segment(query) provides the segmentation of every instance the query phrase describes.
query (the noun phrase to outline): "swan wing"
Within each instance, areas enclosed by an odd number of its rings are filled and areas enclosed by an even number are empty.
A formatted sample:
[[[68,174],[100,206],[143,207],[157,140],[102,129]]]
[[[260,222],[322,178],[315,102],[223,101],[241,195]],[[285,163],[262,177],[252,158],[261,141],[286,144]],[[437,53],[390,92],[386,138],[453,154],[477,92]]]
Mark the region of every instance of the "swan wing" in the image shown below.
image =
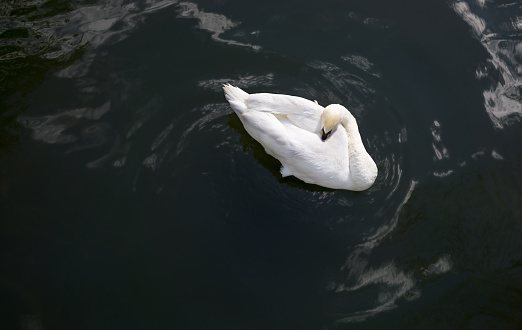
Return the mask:
[[[334,134],[328,141],[323,142],[317,134],[306,131],[296,126],[288,118],[279,118],[270,112],[250,111],[238,115],[248,133],[262,145],[267,153],[279,160],[282,164],[281,173],[284,177],[292,175],[306,182],[332,188],[343,188],[349,174],[349,160],[346,134]]]
[[[296,126],[307,131],[315,133],[319,133],[320,127],[320,119],[324,108],[317,103],[300,97],[281,94],[260,93],[254,94],[249,94],[237,87],[227,84],[223,86],[226,98],[237,113],[253,111],[256,112],[266,112],[286,118]]]
[[[249,95],[249,96],[245,103],[249,110],[269,112],[275,115],[284,116],[296,126],[310,132],[319,132],[320,119],[324,108],[317,103],[300,97],[281,94],[258,93]]]
[[[287,118],[280,121],[286,128],[286,137],[290,142],[281,146],[275,145],[277,156],[283,166],[281,173],[284,176],[293,175],[306,182],[332,188],[342,188],[348,179],[349,173],[349,161],[347,137],[346,134],[334,134],[326,141],[322,141],[318,135],[299,128],[295,126]]]

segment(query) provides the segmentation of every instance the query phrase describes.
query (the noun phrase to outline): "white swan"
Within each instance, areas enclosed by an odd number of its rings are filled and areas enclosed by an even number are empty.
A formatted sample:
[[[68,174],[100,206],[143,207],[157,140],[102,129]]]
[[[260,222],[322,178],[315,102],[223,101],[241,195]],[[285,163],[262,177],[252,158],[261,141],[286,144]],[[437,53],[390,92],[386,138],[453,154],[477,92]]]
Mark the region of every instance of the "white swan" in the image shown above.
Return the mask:
[[[344,106],[333,104],[324,108],[317,103],[300,97],[267,93],[249,94],[237,87],[226,84],[223,87],[226,98],[235,112],[239,117],[247,132],[265,148],[266,152],[282,162],[281,173],[283,177],[292,175],[306,182],[330,188],[358,191],[365,190],[372,186],[377,176],[377,166],[364,147],[355,118]]]

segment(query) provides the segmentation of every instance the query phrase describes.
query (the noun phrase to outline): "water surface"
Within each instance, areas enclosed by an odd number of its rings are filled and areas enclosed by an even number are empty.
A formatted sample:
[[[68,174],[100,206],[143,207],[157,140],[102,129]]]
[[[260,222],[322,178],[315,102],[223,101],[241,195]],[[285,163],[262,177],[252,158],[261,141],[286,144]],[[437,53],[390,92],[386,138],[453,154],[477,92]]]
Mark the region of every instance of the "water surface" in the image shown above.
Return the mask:
[[[522,161],[521,140],[522,10],[518,3],[473,1],[348,1],[182,2],[166,0],[54,1],[19,1],[0,5],[0,191],[1,225],[0,322],[11,329],[212,329],[515,328],[522,326]],[[379,175],[373,187],[364,192],[330,190],[279,175],[280,164],[249,136],[224,99],[221,84],[230,83],[251,92],[269,92],[296,95],[326,104],[343,103],[356,116],[365,146],[378,165]]]

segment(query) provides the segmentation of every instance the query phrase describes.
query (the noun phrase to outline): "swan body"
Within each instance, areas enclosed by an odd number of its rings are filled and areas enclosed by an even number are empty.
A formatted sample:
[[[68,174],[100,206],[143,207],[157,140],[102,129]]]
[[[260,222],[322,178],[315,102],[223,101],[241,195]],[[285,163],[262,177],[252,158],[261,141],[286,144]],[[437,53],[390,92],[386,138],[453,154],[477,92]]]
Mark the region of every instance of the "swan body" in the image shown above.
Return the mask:
[[[283,177],[292,175],[307,183],[316,184],[328,188],[358,191],[366,190],[373,185],[377,176],[377,166],[364,147],[355,118],[344,106],[334,104],[324,108],[317,103],[300,97],[278,94],[261,93],[249,94],[237,87],[227,84],[223,86],[226,98],[249,134],[263,146],[266,152],[281,162],[281,173]]]

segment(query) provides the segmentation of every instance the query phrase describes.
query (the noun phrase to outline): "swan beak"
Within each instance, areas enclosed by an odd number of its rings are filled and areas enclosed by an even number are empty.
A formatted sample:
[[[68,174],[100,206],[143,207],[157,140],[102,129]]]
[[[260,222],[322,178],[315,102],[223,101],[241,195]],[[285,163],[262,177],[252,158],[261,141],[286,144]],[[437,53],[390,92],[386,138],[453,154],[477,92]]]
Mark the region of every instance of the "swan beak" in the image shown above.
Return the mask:
[[[331,135],[331,131],[330,131],[327,133],[325,133],[324,128],[321,131],[321,137],[322,141],[326,141],[330,136]]]

